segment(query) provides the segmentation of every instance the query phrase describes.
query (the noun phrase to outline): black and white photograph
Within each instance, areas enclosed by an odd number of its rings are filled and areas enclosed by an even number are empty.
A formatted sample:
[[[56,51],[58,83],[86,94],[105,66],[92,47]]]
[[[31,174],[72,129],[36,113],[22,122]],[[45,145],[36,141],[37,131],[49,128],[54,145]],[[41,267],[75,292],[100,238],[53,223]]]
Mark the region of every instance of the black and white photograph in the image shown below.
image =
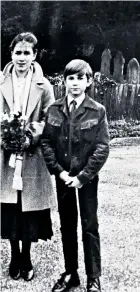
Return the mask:
[[[97,0],[77,1],[11,1],[1,0],[1,57],[0,80],[0,146],[1,204],[0,257],[1,261],[0,278],[1,292],[140,292],[140,286],[140,1],[101,1]]]

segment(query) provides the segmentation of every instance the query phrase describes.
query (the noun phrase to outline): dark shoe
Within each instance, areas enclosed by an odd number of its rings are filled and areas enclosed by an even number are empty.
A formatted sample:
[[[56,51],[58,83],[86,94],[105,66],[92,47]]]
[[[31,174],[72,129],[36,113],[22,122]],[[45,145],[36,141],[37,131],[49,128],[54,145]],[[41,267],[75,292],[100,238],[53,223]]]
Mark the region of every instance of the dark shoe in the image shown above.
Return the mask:
[[[89,279],[87,282],[87,292],[101,292],[101,287],[99,278],[94,278],[96,279]]]
[[[18,280],[20,277],[20,262],[19,257],[13,257],[11,260],[9,267],[9,274],[11,277],[12,278],[15,280]]]
[[[64,292],[69,291],[69,289],[73,288],[71,287],[76,287],[80,285],[80,281],[79,278],[78,273],[72,274],[66,274],[66,272],[62,274],[61,277],[54,286],[52,290],[52,292]]]
[[[23,259],[22,257],[21,268],[21,277],[26,281],[31,281],[33,279],[34,275],[33,267],[30,259],[25,259],[27,258]]]

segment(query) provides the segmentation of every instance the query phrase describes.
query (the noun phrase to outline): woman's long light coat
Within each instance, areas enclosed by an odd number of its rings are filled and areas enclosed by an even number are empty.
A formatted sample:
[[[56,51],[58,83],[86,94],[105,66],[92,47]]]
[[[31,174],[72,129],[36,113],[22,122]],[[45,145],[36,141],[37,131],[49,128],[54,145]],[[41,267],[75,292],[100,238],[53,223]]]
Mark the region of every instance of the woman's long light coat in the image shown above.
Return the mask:
[[[25,152],[24,155],[22,171],[23,184],[22,199],[22,210],[25,211],[44,210],[42,209],[50,208],[55,205],[55,196],[54,187],[52,183],[52,179],[47,169],[42,155],[41,148],[38,146],[33,156],[29,156],[29,152]],[[42,69],[36,61],[34,64],[34,69],[29,96],[26,115],[27,115],[27,124],[34,121],[40,122],[45,120],[45,116],[48,108],[54,101],[54,96],[53,89],[50,83],[43,75]],[[13,168],[9,167],[9,157],[3,149],[1,149],[1,201],[5,203],[17,203],[17,190],[12,189],[12,185],[14,170]],[[13,92],[11,75],[11,71],[13,66],[12,62],[8,63],[3,72],[5,76],[4,80],[0,87],[1,111],[13,111]],[[42,126],[42,132],[43,130],[43,122],[39,125]],[[40,136],[39,134],[35,142],[36,143]]]

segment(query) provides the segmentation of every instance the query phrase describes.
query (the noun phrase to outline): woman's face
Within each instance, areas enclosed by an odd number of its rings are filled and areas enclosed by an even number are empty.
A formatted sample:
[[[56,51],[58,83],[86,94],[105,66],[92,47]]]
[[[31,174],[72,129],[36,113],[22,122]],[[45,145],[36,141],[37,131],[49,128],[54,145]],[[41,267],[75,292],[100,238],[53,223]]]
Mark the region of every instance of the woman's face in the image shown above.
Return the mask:
[[[31,65],[32,61],[34,61],[36,57],[36,53],[33,52],[33,44],[30,43],[25,41],[21,41],[16,44],[12,52],[11,57],[12,55],[12,60],[15,67],[16,72],[20,74],[26,74]]]

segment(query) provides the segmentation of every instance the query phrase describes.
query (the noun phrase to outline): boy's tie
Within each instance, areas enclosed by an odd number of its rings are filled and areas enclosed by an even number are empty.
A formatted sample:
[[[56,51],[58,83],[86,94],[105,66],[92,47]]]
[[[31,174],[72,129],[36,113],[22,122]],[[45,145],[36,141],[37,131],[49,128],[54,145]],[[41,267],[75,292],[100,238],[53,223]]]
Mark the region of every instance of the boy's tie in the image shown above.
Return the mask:
[[[69,107],[70,117],[72,117],[75,111],[77,103],[74,98],[70,103]]]

